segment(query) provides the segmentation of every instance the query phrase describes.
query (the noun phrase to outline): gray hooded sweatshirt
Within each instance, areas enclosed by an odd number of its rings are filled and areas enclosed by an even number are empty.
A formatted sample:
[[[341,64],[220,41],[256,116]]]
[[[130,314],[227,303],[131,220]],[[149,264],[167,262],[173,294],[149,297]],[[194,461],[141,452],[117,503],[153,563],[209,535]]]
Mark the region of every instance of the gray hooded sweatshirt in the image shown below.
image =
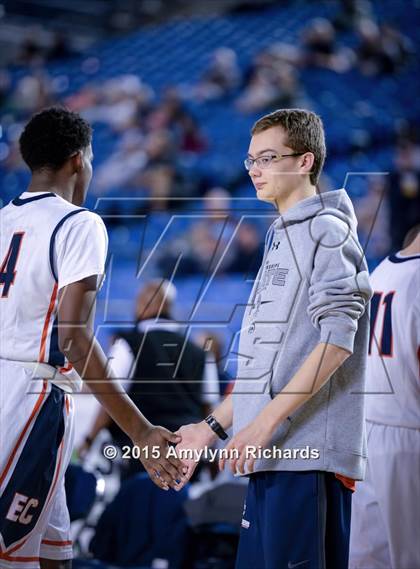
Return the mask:
[[[344,348],[352,354],[315,395],[278,426],[265,456],[259,455],[253,471],[295,471],[312,470],[329,471],[359,480],[364,478],[366,458],[364,423],[364,387],[369,328],[368,303],[372,295],[365,258],[357,237],[357,223],[352,204],[345,190],[341,189],[304,199],[274,221],[267,234],[264,258],[245,310],[239,342],[238,371],[233,394],[233,429],[235,433],[249,424],[285,386],[299,369],[306,358],[320,342],[331,344]]]

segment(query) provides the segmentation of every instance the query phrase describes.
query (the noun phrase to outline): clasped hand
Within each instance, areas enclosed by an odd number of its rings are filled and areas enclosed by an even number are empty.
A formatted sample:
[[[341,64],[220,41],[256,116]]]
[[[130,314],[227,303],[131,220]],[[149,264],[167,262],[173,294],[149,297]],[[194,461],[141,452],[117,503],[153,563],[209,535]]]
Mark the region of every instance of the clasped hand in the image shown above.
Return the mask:
[[[222,471],[227,463],[233,474],[243,474],[252,472],[256,458],[251,453],[247,453],[247,448],[256,448],[265,447],[271,439],[272,435],[272,431],[267,424],[262,419],[257,417],[254,421],[235,435],[227,445],[219,460],[219,469]],[[177,452],[182,456],[180,452],[185,449],[189,451],[191,456],[187,458],[183,458],[183,463],[187,466],[187,470],[184,480],[176,489],[182,488],[191,477],[197,465],[197,460],[193,459],[194,451],[199,451],[210,445],[213,445],[218,438],[204,421],[202,422],[181,427],[175,434],[182,436],[182,442],[176,445]]]

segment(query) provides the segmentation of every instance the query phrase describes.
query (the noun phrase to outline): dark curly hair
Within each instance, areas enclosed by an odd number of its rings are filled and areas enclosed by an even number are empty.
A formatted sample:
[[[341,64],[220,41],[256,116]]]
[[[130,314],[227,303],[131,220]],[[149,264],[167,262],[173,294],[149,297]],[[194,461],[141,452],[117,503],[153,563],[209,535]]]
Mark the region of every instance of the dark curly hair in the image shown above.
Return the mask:
[[[60,169],[69,157],[88,146],[91,142],[92,134],[92,128],[80,115],[65,108],[57,107],[52,107],[43,110],[32,117],[25,127],[19,139],[20,151],[24,161],[32,171],[45,167],[55,170]]]

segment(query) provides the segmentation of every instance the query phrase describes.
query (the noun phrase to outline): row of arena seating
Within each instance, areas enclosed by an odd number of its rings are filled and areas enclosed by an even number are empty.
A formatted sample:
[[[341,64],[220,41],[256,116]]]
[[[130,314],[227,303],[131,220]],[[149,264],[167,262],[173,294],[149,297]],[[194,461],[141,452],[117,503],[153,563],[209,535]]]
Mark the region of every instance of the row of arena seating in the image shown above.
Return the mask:
[[[276,42],[296,43],[301,32],[312,18],[322,16],[333,17],[338,9],[339,2],[292,2],[284,6],[218,18],[200,18],[150,27],[124,38],[105,42],[93,48],[85,57],[48,65],[48,73],[54,78],[59,78],[63,85],[61,97],[65,98],[90,82],[100,83],[112,77],[130,73],[137,74],[159,94],[168,85],[190,85],[196,83],[209,63],[209,56],[219,46],[231,47],[236,51],[240,65],[245,70],[257,53]],[[392,142],[395,124],[398,119],[418,120],[420,105],[419,99],[413,96],[419,81],[414,62],[394,76],[367,77],[354,70],[341,75],[324,69],[306,69],[302,71],[302,83],[313,108],[324,117],[331,157],[327,172],[342,168],[341,159],[336,167],[335,158],[347,152],[360,131],[368,132],[372,143],[381,150]],[[205,104],[189,103],[211,145],[209,151],[197,160],[193,167],[212,172],[222,186],[238,174],[247,145],[249,128],[255,118],[253,114],[245,116],[236,109],[232,99]],[[389,21],[416,42],[420,34],[413,20],[414,8],[411,2],[401,11],[392,0],[379,0],[373,3],[378,21]],[[101,164],[111,152],[118,139],[105,125],[95,124],[95,149],[96,163]],[[7,195],[25,182],[25,175],[2,175],[0,182]],[[82,70],[86,57],[98,58],[99,65],[95,74]],[[13,73],[13,83],[27,73],[27,69],[16,69]],[[339,41],[350,46],[352,35],[347,32]],[[374,148],[366,160],[376,160]],[[124,193],[123,188],[119,188],[115,195]]]
[[[277,7],[217,18],[199,18],[149,27],[123,38],[104,42],[94,47],[82,57],[48,64],[47,73],[62,85],[61,98],[65,98],[91,82],[98,84],[110,78],[127,73],[137,74],[159,94],[168,85],[190,85],[197,82],[208,65],[211,53],[219,46],[231,47],[237,53],[240,66],[245,70],[257,53],[276,42],[296,43],[303,29],[313,17],[334,17],[341,3],[328,1],[316,2],[295,1],[283,3]],[[366,172],[387,172],[392,168],[393,144],[396,121],[404,118],[414,123],[420,115],[420,100],[414,96],[419,80],[413,61],[395,76],[367,77],[354,70],[341,74],[326,70],[313,68],[302,70],[301,79],[312,108],[323,116],[326,129],[329,151],[325,169],[333,187],[345,187],[353,198],[363,196],[366,191]],[[112,274],[102,291],[105,325],[122,317],[130,319],[133,297],[139,285],[137,270],[140,244],[145,258],[170,221],[175,232],[186,232],[192,223],[188,211],[200,212],[203,206],[199,200],[187,203],[185,216],[179,215],[174,224],[171,213],[148,214],[147,218],[125,218],[124,227],[117,227],[107,215],[117,205],[118,214],[128,216],[139,209],[139,200],[133,200],[124,188],[118,188],[103,198],[89,197],[88,205],[106,217],[110,234],[110,251],[114,256]],[[202,104],[190,100],[188,104],[210,143],[208,151],[184,167],[191,176],[204,172],[221,185],[228,185],[237,179],[243,169],[242,160],[247,148],[250,126],[257,116],[241,114],[234,106],[235,93],[229,99]],[[224,321],[225,306],[235,305],[245,300],[250,286],[243,278],[220,278],[209,285],[206,295],[213,295],[213,302],[207,296],[196,318]],[[415,43],[420,37],[420,29],[415,24],[415,3],[407,2],[404,9],[392,0],[377,0],[372,3],[378,21],[390,21]],[[116,146],[118,138],[105,124],[95,123],[95,167],[105,161]],[[180,317],[186,319],[202,277],[177,279]],[[26,172],[1,170],[0,187],[2,198],[9,199],[24,189],[28,176]],[[269,216],[271,210],[254,199],[241,200],[238,215],[251,209]],[[235,197],[254,198],[254,190],[244,175],[234,190]],[[368,133],[371,145],[362,152],[353,152],[361,133]],[[355,35],[347,31],[338,38],[342,45],[354,45]],[[83,63],[87,58],[96,58],[100,64],[93,75]],[[26,68],[12,69],[13,84],[29,72]],[[236,326],[239,320],[237,314],[230,319]],[[153,272],[144,271],[140,276],[154,276]],[[262,235],[265,226],[263,221],[258,225]]]

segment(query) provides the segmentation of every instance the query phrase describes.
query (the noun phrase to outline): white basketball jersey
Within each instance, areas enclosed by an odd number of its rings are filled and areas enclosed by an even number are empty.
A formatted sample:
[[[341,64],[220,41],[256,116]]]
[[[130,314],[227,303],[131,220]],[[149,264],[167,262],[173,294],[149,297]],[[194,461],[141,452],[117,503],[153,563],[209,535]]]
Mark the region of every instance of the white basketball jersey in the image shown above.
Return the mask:
[[[374,293],[371,302],[371,331],[367,365],[366,402],[366,419],[383,424],[420,429],[420,375],[419,371],[420,341],[420,256],[405,257],[397,254],[386,258],[372,273],[371,282]]]
[[[108,242],[105,226],[97,214],[75,206],[53,193],[43,192],[25,192],[0,210],[0,359],[29,362],[45,362],[59,369],[66,364],[58,346],[57,311],[58,289],[92,275],[100,275],[104,273]]]

